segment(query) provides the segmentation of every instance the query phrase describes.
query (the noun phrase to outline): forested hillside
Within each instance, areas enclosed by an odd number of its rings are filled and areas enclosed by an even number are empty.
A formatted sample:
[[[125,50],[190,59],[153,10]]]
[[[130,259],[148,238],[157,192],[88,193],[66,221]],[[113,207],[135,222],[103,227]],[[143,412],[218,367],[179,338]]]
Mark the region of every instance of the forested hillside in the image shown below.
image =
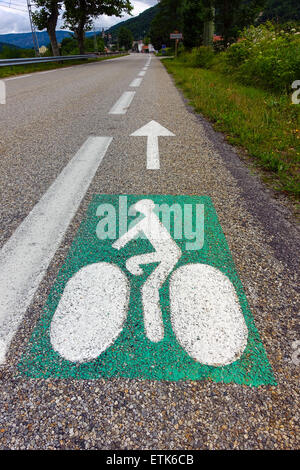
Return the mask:
[[[3,49],[6,48],[14,48],[14,49],[18,47],[11,44],[4,42],[0,42],[0,51],[1,53]]]
[[[118,32],[121,27],[125,27],[131,31],[135,40],[141,39],[148,35],[150,28],[151,23],[157,14],[159,10],[159,5],[155,5],[155,6],[148,9],[143,12],[135,18],[131,18],[125,21],[121,22],[114,26],[108,29],[107,32],[111,34],[113,38],[117,38]]]

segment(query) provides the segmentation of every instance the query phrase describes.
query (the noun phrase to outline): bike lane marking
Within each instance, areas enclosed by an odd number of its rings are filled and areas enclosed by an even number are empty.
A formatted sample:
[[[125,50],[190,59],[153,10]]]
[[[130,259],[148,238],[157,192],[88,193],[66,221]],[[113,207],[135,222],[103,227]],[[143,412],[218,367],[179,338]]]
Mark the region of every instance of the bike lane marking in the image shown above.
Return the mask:
[[[208,196],[128,195],[96,195],[93,200],[75,238],[64,265],[60,271],[46,303],[42,317],[35,329],[19,365],[20,374],[30,377],[52,377],[84,379],[108,378],[115,376],[155,380],[212,380],[216,382],[246,384],[252,386],[276,384],[275,380],[246,299],[244,291],[211,200]],[[153,245],[147,237],[128,239],[127,234],[136,218],[140,221],[141,214],[134,209],[144,199],[153,201],[160,209],[159,217],[182,253],[175,267],[159,289],[159,300],[163,323],[163,337],[157,341],[150,339],[145,324],[145,299],[143,295],[143,287],[155,272],[157,260],[153,259]],[[58,323],[62,332],[65,327],[69,329],[63,340],[74,345],[80,340],[90,356],[88,360],[80,353],[77,360],[66,358],[56,331]],[[221,358],[222,364],[214,363],[222,352],[223,334],[211,337],[211,332],[221,332],[227,328],[226,345],[238,348],[231,341],[231,336],[238,338],[240,351],[229,362]],[[205,312],[217,313],[220,298],[223,310],[230,320],[224,323],[221,317],[206,318]],[[180,213],[184,215],[183,231],[185,236],[180,237]],[[171,216],[164,218],[165,207],[173,208]],[[111,274],[107,276],[101,274],[106,266],[110,266]],[[235,301],[239,308],[234,312],[227,310]],[[191,309],[200,303],[203,307],[193,313]],[[200,348],[200,356],[193,351],[193,344]],[[124,222],[124,214],[128,214],[129,228]],[[119,280],[116,284],[115,293],[112,287],[114,277]],[[117,246],[123,235],[126,241]],[[136,272],[137,266],[143,267],[141,273]],[[103,238],[104,231],[109,238]]]
[[[134,91],[127,91],[123,93],[119,99],[110,110],[109,114],[121,115],[126,114],[127,111],[133,99],[136,92]]]
[[[0,363],[4,363],[7,350],[18,327],[54,255],[62,240],[65,233],[83,198],[112,140],[112,137],[89,137],[86,141],[43,196],[5,244],[0,253],[0,294],[1,298],[0,313]]]

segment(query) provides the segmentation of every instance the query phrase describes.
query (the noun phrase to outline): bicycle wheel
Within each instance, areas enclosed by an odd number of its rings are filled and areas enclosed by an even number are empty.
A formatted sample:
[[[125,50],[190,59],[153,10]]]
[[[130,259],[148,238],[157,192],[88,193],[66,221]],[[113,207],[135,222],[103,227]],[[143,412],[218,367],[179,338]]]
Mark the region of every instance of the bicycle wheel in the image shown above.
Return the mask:
[[[228,365],[236,360],[242,355],[247,343],[248,331],[233,284],[221,271],[209,265],[195,263],[182,266],[171,274],[170,285],[170,296],[171,320],[174,332],[179,343],[192,358],[199,362],[207,365],[220,366]]]
[[[126,275],[116,266],[110,263],[100,262],[83,267],[68,281],[52,320],[50,331],[50,338],[53,349],[59,353],[63,358],[73,362],[87,362],[96,358],[112,344],[121,332],[127,315],[130,288]]]

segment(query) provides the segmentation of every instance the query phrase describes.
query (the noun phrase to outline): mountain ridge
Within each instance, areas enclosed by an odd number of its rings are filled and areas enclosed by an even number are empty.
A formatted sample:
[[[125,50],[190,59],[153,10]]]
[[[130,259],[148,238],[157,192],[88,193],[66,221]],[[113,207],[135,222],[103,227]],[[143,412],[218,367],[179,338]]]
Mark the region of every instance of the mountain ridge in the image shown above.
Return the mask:
[[[155,5],[145,10],[137,16],[120,22],[115,25],[108,28],[105,32],[112,35],[113,41],[118,36],[118,31],[121,27],[125,27],[131,30],[132,33],[135,40],[141,39],[148,34],[151,22],[158,11],[159,5]],[[0,43],[6,43],[11,46],[16,46],[22,48],[29,49],[33,48],[32,35],[30,31],[26,33],[16,33],[0,34]],[[47,31],[36,31],[39,46],[47,46],[50,42]],[[58,42],[60,42],[67,37],[73,36],[73,32],[66,30],[57,30],[56,33]],[[91,31],[86,33],[87,37],[95,34]],[[97,34],[101,34],[101,31],[96,31]]]
[[[112,34],[112,37],[115,38],[117,37],[118,31],[121,27],[125,27],[129,29],[132,33],[135,40],[143,39],[149,32],[151,22],[154,18],[158,12],[159,6],[158,4],[145,10],[137,16],[123,21],[109,28],[106,32]]]

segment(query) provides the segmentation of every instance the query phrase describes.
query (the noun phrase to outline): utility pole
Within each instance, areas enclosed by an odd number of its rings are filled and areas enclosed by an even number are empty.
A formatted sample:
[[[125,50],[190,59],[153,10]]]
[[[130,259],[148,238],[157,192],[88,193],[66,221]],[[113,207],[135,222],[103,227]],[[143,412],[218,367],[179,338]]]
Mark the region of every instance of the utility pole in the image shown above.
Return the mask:
[[[27,4],[29,17],[32,35],[33,42],[35,53],[36,56],[40,56],[39,49],[39,45],[37,36],[34,24],[32,18],[32,12],[30,0],[27,0]]]

